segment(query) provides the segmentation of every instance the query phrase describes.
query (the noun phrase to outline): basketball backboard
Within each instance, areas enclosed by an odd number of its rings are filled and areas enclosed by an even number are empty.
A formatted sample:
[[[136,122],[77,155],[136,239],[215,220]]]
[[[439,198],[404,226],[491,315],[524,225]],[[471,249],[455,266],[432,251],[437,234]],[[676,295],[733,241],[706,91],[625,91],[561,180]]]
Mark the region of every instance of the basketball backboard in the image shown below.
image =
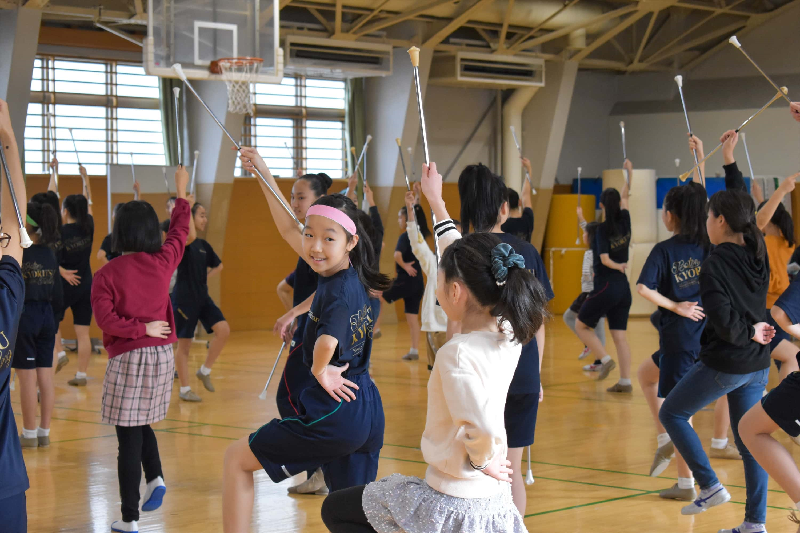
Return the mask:
[[[188,79],[222,79],[220,75],[209,73],[209,66],[212,61],[222,58],[237,57],[256,57],[264,60],[255,81],[265,83],[280,83],[283,76],[283,55],[279,47],[279,7],[277,1],[259,0],[148,0],[148,33],[144,48],[144,66],[148,74],[164,77],[178,78],[171,67],[174,63],[180,63]]]

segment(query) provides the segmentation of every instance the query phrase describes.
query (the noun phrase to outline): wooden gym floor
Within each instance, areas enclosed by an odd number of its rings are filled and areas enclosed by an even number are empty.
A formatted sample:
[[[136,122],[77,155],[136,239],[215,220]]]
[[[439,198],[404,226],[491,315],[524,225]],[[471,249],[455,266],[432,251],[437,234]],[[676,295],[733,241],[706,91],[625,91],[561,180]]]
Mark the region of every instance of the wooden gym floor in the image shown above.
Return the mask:
[[[533,468],[536,483],[527,489],[528,505],[525,521],[530,531],[577,532],[711,532],[740,525],[743,518],[745,491],[741,462],[711,460],[717,474],[733,495],[732,503],[695,517],[680,516],[681,502],[659,500],[657,492],[672,485],[676,473],[673,465],[659,478],[647,477],[655,446],[655,430],[645,401],[636,383],[633,395],[613,396],[604,391],[618,376],[617,372],[600,384],[579,368],[588,361],[576,361],[581,345],[557,316],[548,324],[543,374],[545,397],[539,413]],[[178,400],[177,381],[167,419],[155,425],[168,489],[162,509],[141,515],[140,532],[189,532],[221,532],[221,481],[223,453],[228,445],[277,415],[274,401],[277,379],[271,384],[268,401],[257,400],[279,348],[279,341],[268,332],[234,333],[212,373],[217,393],[207,393],[193,376],[191,385],[205,400],[197,405]],[[107,532],[112,521],[120,518],[114,429],[100,423],[99,413],[106,356],[93,356],[88,387],[76,389],[65,384],[76,368],[75,358],[56,378],[56,402],[50,448],[24,451],[31,487],[28,493],[29,532],[59,531]],[[424,477],[425,466],[418,446],[425,422],[427,370],[423,359],[412,363],[400,361],[409,344],[405,325],[385,327],[373,350],[373,374],[382,396],[386,415],[385,444],[381,454],[379,478],[395,472]],[[267,532],[326,532],[318,514],[323,496],[288,496],[286,490],[293,480],[274,485],[263,472],[256,473],[256,500],[252,530]],[[657,335],[647,319],[633,319],[629,326],[629,338],[634,354],[634,368],[657,347]],[[768,528],[771,533],[796,532],[786,518],[792,501],[772,482],[769,495]],[[713,420],[710,410],[697,414],[695,424],[706,448],[710,443]],[[192,373],[200,366],[206,346],[194,344],[190,366]],[[779,438],[797,458],[800,451],[784,434]],[[18,391],[11,394],[16,413],[20,409]]]

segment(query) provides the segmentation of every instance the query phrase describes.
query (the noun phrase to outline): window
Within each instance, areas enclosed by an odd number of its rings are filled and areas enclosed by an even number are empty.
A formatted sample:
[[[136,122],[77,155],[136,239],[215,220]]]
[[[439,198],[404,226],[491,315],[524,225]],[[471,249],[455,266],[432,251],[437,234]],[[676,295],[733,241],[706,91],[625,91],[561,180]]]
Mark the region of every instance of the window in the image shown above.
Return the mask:
[[[78,162],[85,166],[89,175],[105,175],[108,164],[129,164],[132,156],[134,164],[162,165],[166,163],[162,133],[158,77],[145,75],[143,67],[109,61],[76,61],[52,57],[38,57],[35,61],[31,86],[31,94],[24,135],[25,157],[25,172],[29,174],[49,174],[49,163],[55,149],[60,174],[78,174]]]
[[[246,118],[242,138],[244,144],[257,147],[275,177],[294,177],[298,172],[307,173],[324,172],[334,179],[345,179],[346,149],[344,126],[345,82],[336,80],[325,80],[287,77],[279,84],[255,84],[256,116]],[[241,176],[245,175],[237,159],[236,175]]]

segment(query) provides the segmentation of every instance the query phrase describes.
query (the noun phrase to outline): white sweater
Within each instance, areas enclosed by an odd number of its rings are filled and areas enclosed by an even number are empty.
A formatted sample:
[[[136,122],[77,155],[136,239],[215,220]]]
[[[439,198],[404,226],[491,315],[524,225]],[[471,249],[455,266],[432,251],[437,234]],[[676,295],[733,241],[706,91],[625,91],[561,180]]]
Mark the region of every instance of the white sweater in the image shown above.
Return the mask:
[[[421,442],[421,449],[428,466],[425,479],[429,486],[442,493],[461,498],[482,498],[491,496],[500,490],[503,483],[473,468],[470,463],[480,466],[488,464],[497,454],[507,454],[507,441],[504,423],[504,411],[507,393],[521,353],[521,345],[502,333],[479,331],[466,334],[457,334],[439,350],[428,384],[428,396],[426,425]]]
[[[438,263],[434,253],[430,249],[424,239],[419,238],[416,222],[412,221],[407,221],[407,231],[412,250],[426,276],[427,280],[423,297],[421,311],[421,330],[427,332],[445,332],[447,328],[447,317],[441,307],[436,304],[436,295]]]

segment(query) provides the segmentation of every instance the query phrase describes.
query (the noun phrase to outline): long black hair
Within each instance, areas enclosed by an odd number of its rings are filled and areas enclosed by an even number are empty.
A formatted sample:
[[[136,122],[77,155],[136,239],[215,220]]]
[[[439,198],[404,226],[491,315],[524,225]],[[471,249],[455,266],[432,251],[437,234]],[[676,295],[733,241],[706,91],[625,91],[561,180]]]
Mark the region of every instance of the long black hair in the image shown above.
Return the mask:
[[[32,196],[31,202],[33,202],[51,205],[57,214],[58,222],[58,229],[60,233],[62,225],[61,208],[58,196],[54,191],[45,191],[47,192],[37,193]]]
[[[516,340],[523,344],[532,340],[548,315],[546,295],[541,284],[530,271],[524,268],[510,267],[505,283],[499,286],[492,271],[492,250],[502,242],[498,236],[484,232],[470,234],[458,239],[445,250],[441,260],[440,266],[448,283],[457,280],[462,281],[479,306],[490,308],[491,315],[509,322]]]
[[[621,219],[621,199],[620,194],[615,188],[607,188],[601,193],[600,202],[603,206],[605,211],[605,217],[602,223],[607,237],[611,238],[619,235],[621,231],[620,225]]]
[[[317,198],[318,198],[326,194],[333,182],[332,178],[325,173],[316,173],[314,174],[307,174],[303,175],[298,179],[306,181]]]
[[[588,239],[588,244],[591,249],[595,239],[597,231],[601,224],[600,222],[593,221],[587,223],[584,229],[586,231]]]
[[[75,221],[75,222],[85,233],[90,234],[93,232],[93,224],[88,213],[88,202],[85,196],[77,194],[67,196],[64,200],[63,205],[64,208]]]
[[[707,247],[709,243],[706,225],[707,213],[707,193],[704,187],[698,183],[690,182],[683,186],[676,186],[669,190],[664,199],[663,206],[664,210],[672,213],[679,220],[679,234],[695,245]]]
[[[503,181],[484,165],[480,163],[476,165],[469,165],[461,172],[458,182],[458,188],[461,201],[461,216],[463,234],[469,233],[471,228],[477,232],[488,232],[497,224],[501,207],[508,199],[507,189]]]
[[[362,210],[358,209],[357,212],[358,221],[364,229],[365,233],[361,235],[366,235],[369,239],[373,247],[374,257],[373,266],[379,271],[379,262],[380,258],[376,252],[381,243],[382,238],[382,234],[377,231],[370,216]]]
[[[422,237],[426,239],[432,235],[428,226],[426,215],[424,209],[418,204],[414,204],[414,214],[416,221],[418,227]],[[408,221],[408,216],[407,207],[403,206],[400,211],[406,218]]]
[[[38,244],[49,245],[53,245],[58,241],[60,234],[58,223],[58,212],[51,204],[31,201],[27,205],[27,216],[37,224],[37,233],[39,236],[39,240]]]
[[[792,217],[785,208],[783,204],[779,203],[775,211],[770,220],[771,223],[778,227],[787,243],[791,247],[795,246],[794,227]],[[759,204],[757,211],[762,209],[766,202],[766,201]]]
[[[746,246],[757,258],[763,260],[766,254],[766,247],[763,235],[757,225],[753,199],[745,192],[738,189],[718,191],[710,199],[708,205],[709,211],[716,216],[724,216],[726,222],[732,232],[743,234]]]
[[[312,205],[321,205],[333,207],[343,212],[354,222],[359,239],[356,245],[349,253],[350,263],[355,270],[361,282],[367,290],[385,291],[391,286],[391,280],[376,269],[375,252],[367,230],[363,225],[358,215],[358,209],[351,199],[341,194],[335,194],[322,196]],[[349,243],[354,237],[346,231]]]
[[[156,213],[151,204],[143,201],[134,200],[126,203],[117,212],[112,231],[112,249],[115,253],[136,252],[156,253],[160,250],[162,245],[160,224]]]

